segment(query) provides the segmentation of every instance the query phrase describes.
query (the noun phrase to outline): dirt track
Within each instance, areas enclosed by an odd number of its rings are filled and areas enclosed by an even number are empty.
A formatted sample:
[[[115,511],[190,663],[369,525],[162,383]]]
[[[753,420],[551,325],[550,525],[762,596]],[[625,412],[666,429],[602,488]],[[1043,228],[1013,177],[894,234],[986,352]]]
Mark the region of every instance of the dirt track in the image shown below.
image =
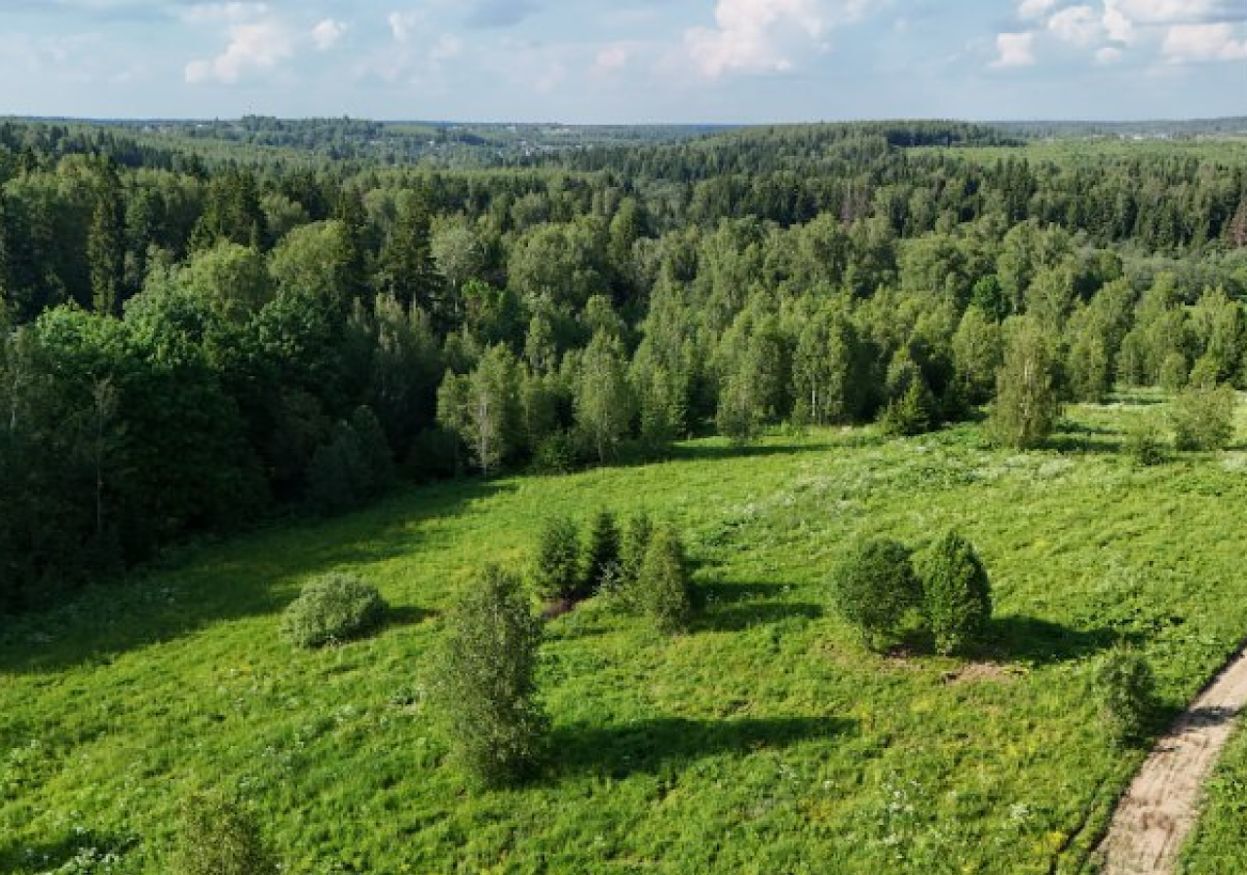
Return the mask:
[[[1237,715],[1247,702],[1247,651],[1240,652],[1159,741],[1119,803],[1100,851],[1104,856],[1103,875],[1166,875],[1173,872],[1181,847],[1198,818],[1204,784],[1232,732]]]

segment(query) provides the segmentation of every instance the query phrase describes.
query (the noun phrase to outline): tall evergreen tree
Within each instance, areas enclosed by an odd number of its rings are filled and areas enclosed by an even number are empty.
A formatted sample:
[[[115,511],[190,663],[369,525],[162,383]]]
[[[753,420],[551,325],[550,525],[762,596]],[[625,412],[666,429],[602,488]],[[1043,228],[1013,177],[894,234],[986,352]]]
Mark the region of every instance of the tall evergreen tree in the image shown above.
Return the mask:
[[[123,301],[126,244],[125,223],[125,211],[120,181],[114,166],[110,162],[102,169],[97,187],[96,200],[88,235],[88,260],[90,268],[93,307],[97,312],[118,315]]]

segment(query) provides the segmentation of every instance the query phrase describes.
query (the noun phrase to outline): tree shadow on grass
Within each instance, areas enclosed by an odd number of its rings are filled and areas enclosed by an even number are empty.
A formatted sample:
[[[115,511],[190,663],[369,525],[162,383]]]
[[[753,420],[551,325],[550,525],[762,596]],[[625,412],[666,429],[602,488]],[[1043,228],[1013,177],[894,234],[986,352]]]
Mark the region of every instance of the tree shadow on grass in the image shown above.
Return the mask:
[[[755,626],[776,623],[793,618],[816,619],[824,615],[822,606],[812,603],[783,601],[781,597],[789,591],[789,587],[767,583],[704,583],[697,586],[697,593],[700,610],[691,624],[691,632],[708,631],[737,632]]]
[[[577,774],[595,774],[620,778],[639,773],[652,773],[681,767],[702,758],[723,754],[737,754],[783,749],[805,741],[825,740],[845,733],[855,725],[853,721],[838,717],[759,718],[728,720],[701,720],[668,717],[645,720],[619,726],[575,725],[555,728],[550,748],[554,753],[551,768],[554,777]]]
[[[1081,630],[1037,618],[1011,615],[992,619],[983,644],[972,654],[975,658],[1003,662],[1014,661],[1042,665],[1075,660],[1106,650],[1119,643],[1132,643],[1131,636],[1109,628]]]
[[[674,461],[706,461],[751,458],[760,458],[818,452],[825,452],[841,445],[835,442],[820,440],[806,443],[789,443],[779,444],[769,443],[747,444],[713,443],[679,444],[673,447],[667,458]]]
[[[0,871],[17,875],[58,871],[80,854],[91,851],[93,856],[100,857],[110,853],[123,854],[137,843],[135,839],[101,834],[89,830],[82,832],[63,835],[60,839],[35,842],[16,841],[0,844]],[[96,871],[84,862],[82,871]]]
[[[335,569],[374,562],[407,552],[421,541],[421,523],[464,513],[472,504],[510,487],[504,483],[477,480],[449,482],[402,490],[367,509],[330,520],[299,519],[278,524],[216,544],[187,545],[121,579],[92,586],[51,609],[0,619],[0,674],[48,673],[88,662],[107,664],[121,654],[153,644],[168,642],[220,622],[278,613],[290,602],[307,579]],[[422,623],[429,613],[414,608],[400,608],[384,625]]]
[[[1120,454],[1123,449],[1122,441],[1117,432],[1081,426],[1078,430],[1067,429],[1049,436],[1044,442],[1044,447],[1062,454],[1091,454],[1114,455]]]

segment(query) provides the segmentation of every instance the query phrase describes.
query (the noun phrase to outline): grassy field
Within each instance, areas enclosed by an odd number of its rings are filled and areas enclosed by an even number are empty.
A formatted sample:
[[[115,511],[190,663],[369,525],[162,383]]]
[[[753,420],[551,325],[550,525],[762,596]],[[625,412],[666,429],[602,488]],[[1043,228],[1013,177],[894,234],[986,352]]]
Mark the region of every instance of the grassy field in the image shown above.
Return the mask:
[[[1118,639],[1138,644],[1153,661],[1166,705],[1175,710],[1198,690],[1247,633],[1241,534],[1247,530],[1247,450],[1183,457],[1164,467],[1139,469],[1117,452],[1126,423],[1164,408],[1147,394],[1104,407],[1076,407],[1049,450],[1023,454],[987,448],[974,424],[915,439],[887,441],[870,428],[772,437],[744,451],[714,439],[684,443],[670,462],[572,475],[458,483],[406,491],[372,510],[340,520],[293,525],[188,552],[132,582],[91,592],[66,610],[13,622],[0,635],[0,872],[53,870],[81,847],[115,848],[120,860],[92,871],[161,873],[179,797],[203,780],[242,788],[262,812],[266,830],[293,872],[1016,873],[1078,872],[1141,755],[1112,749],[1087,692],[1096,656]],[[642,508],[683,525],[709,604],[690,635],[667,639],[593,601],[550,623],[540,682],[553,723],[552,755],[538,780],[516,791],[472,793],[451,767],[423,704],[426,657],[454,591],[485,560],[524,564],[543,515],[564,510],[584,521],[600,506],[625,514]],[[826,576],[848,540],[860,535],[889,535],[920,547],[952,525],[974,540],[993,575],[997,608],[990,644],[977,660],[872,655],[827,607]],[[280,612],[308,576],[341,567],[373,581],[397,609],[391,623],[373,639],[319,652],[293,652],[275,637]],[[1214,809],[1232,816],[1227,792]]]
[[[1192,837],[1179,869],[1181,875],[1215,875],[1241,871],[1247,847],[1247,733],[1241,728],[1225,752],[1208,790],[1205,812],[1197,831]]]

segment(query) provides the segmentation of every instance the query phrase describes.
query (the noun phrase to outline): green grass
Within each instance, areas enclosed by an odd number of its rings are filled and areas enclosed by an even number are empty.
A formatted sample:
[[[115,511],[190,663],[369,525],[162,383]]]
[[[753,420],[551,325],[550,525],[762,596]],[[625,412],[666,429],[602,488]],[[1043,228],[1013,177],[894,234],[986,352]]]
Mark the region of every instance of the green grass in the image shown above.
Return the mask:
[[[716,439],[687,443],[670,462],[572,475],[449,484],[404,492],[375,509],[340,520],[293,525],[191,551],[128,583],[93,591],[63,610],[14,622],[0,636],[0,872],[52,869],[82,845],[122,850],[113,872],[162,873],[178,798],[199,781],[241,787],[264,815],[266,830],[293,872],[1038,873],[1080,871],[1118,793],[1142,757],[1113,750],[1087,695],[1095,658],[1118,638],[1135,642],[1154,663],[1165,704],[1175,710],[1199,689],[1245,635],[1241,534],[1247,526],[1247,452],[1184,456],[1167,466],[1138,469],[1116,451],[1129,418],[1158,411],[1155,395],[1111,406],[1076,408],[1050,450],[1021,454],[984,447],[976,425],[919,438],[886,442],[871,428],[774,437],[741,452]],[[554,725],[550,761],[532,785],[506,792],[472,792],[452,768],[424,705],[426,657],[454,591],[482,562],[524,563],[544,515],[566,511],[584,522],[602,505],[624,514],[640,508],[683,525],[710,603],[690,634],[668,639],[593,602],[549,624],[540,684]],[[825,576],[850,538],[872,533],[923,546],[952,525],[973,540],[994,578],[997,611],[983,659],[1000,667],[957,676],[966,664],[951,659],[875,657],[827,607]],[[294,651],[276,638],[280,612],[308,577],[334,569],[352,570],[378,586],[397,616],[373,638],[320,652]]]
[[[1240,728],[1225,753],[1208,787],[1203,815],[1196,831],[1189,842],[1179,868],[1181,875],[1218,875],[1240,871],[1243,866],[1244,853],[1247,848],[1247,733]]]

